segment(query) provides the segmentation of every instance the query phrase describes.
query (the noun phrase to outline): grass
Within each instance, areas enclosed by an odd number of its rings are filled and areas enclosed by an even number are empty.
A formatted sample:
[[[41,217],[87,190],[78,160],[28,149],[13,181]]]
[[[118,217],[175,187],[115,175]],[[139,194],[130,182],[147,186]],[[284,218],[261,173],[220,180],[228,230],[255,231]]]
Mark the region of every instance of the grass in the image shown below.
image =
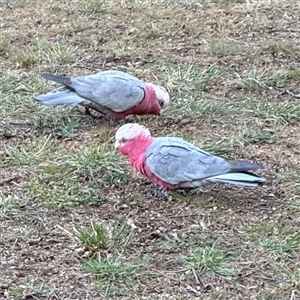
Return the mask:
[[[211,1],[178,0],[116,1],[73,1],[72,5],[55,0],[49,1],[1,1],[0,10],[2,23],[0,41],[0,245],[1,253],[0,286],[3,295],[10,299],[32,298],[51,299],[187,299],[194,297],[208,299],[296,299],[300,292],[299,253],[299,160],[299,131],[300,111],[299,100],[283,90],[299,95],[300,67],[298,61],[300,50],[298,41],[300,8],[299,1],[259,0],[243,1],[237,0]],[[171,199],[162,199],[154,192],[156,185],[133,170],[124,157],[114,150],[113,137],[118,127],[127,122],[139,122],[150,128],[154,136],[180,136],[212,153],[228,159],[248,159],[266,167],[258,172],[268,180],[265,185],[254,188],[243,188],[220,184],[210,185],[184,195],[174,192]],[[42,79],[40,75],[45,72],[73,76],[86,75],[109,69],[123,70],[144,80],[165,86],[171,95],[171,105],[162,116],[131,116],[117,124],[86,115],[82,108],[64,106],[47,108],[31,100],[33,96],[53,90],[58,85]]]
[[[114,249],[123,244],[121,237],[125,229],[126,223],[120,226],[109,226],[111,227],[106,226],[102,223],[99,223],[93,220],[92,220],[89,227],[85,228],[76,228],[76,233],[77,231],[76,237],[80,240],[84,247],[95,252],[95,249],[99,249],[106,250],[114,248]]]
[[[30,297],[51,297],[53,294],[53,289],[49,286],[43,283],[38,283],[37,281],[36,283],[34,279],[31,279],[27,284],[23,285],[12,291],[11,295],[15,298]]]
[[[98,14],[102,14],[106,12],[108,8],[108,4],[107,1],[101,1],[94,0],[90,1],[80,1],[80,3],[78,5],[78,11],[83,14],[91,15]]]
[[[81,174],[93,177],[93,174],[95,171],[104,173],[106,179],[110,182],[124,182],[128,179],[122,167],[123,163],[120,156],[110,149],[105,145],[101,145],[100,147],[92,148],[93,149],[85,148],[87,149],[81,147],[80,151],[76,154],[67,154],[61,157],[61,163],[67,167],[69,167],[77,171]]]
[[[122,279],[130,281],[130,277],[137,277],[141,267],[140,265],[133,265],[127,262],[120,251],[125,246],[128,239],[128,235],[126,235],[126,221],[122,225],[112,226],[92,220],[89,227],[81,228],[75,228],[76,235],[84,249],[84,253],[82,256],[83,269],[87,272],[93,275],[96,280],[97,289],[103,291],[106,296],[117,294],[118,288]],[[90,256],[87,260],[86,256]]]
[[[194,98],[190,97],[190,98],[177,99],[176,103],[174,103],[174,108],[179,111],[182,118],[186,117],[197,118],[202,118],[207,116],[214,117],[228,115],[234,112],[236,108],[234,107],[233,103],[228,102],[224,102],[212,99],[204,99]]]
[[[231,259],[229,253],[220,249],[210,248],[212,249],[204,249],[197,251],[186,257],[186,261],[188,265],[188,267],[192,272],[197,282],[198,281],[197,276],[198,271],[202,275],[206,273],[213,273],[217,275],[224,276],[234,275],[234,270],[232,267],[231,269],[226,266]]]
[[[294,232],[293,228],[282,223],[272,227],[269,224],[261,223],[253,225],[247,229],[251,234],[251,238],[255,243],[263,248],[267,251],[274,253],[279,256],[295,256],[299,249],[299,236],[297,232]]]
[[[49,136],[44,139],[34,141],[24,145],[22,149],[17,149],[13,147],[9,147],[5,148],[5,154],[9,161],[9,165],[14,166],[30,166],[38,164],[44,160],[48,159],[50,149],[53,143],[49,142],[50,136]]]
[[[254,107],[254,116],[258,117],[262,119],[267,120],[273,123],[290,124],[294,123],[295,122],[297,123],[299,119],[300,115],[300,105],[296,103],[292,103],[288,101],[284,101],[286,102],[276,103],[277,102],[269,103],[258,103],[256,107]]]
[[[97,259],[91,259],[84,261],[83,266],[84,270],[94,275],[97,281],[96,283],[97,289],[103,292],[106,297],[117,295],[120,288],[118,283],[121,281],[128,281],[129,284],[132,277],[136,277],[138,273],[140,267],[137,265],[127,265],[123,262],[119,261],[113,261],[110,259],[105,258],[104,260],[100,255]]]
[[[208,54],[213,56],[217,56],[219,58],[225,57],[226,56],[235,55],[243,51],[243,48],[239,45],[235,45],[235,44],[220,40],[216,40],[218,41],[212,41],[211,44],[209,44],[207,51]]]

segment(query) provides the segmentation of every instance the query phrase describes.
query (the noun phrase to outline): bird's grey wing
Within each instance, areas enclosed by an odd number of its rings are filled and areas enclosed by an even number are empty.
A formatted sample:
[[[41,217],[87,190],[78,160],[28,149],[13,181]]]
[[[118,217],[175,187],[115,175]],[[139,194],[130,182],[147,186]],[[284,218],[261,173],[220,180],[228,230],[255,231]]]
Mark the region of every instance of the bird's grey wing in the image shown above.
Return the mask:
[[[152,173],[162,180],[171,184],[176,185],[181,183],[190,182],[197,180],[201,180],[213,176],[223,174],[230,171],[230,163],[222,158],[214,156],[198,148],[192,144],[180,138],[171,137],[155,138],[154,140],[146,152],[146,163]]]
[[[104,71],[93,75],[76,77],[71,78],[72,86],[79,95],[87,99],[110,109],[116,112],[123,112],[139,104],[145,98],[145,86],[143,82],[135,77],[120,71]]]

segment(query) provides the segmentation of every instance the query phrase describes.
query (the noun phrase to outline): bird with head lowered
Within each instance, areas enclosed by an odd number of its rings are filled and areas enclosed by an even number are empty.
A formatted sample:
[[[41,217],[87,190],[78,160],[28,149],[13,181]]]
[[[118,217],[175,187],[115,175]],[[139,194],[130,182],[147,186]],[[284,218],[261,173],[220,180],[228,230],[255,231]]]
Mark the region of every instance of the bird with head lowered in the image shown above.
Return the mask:
[[[139,172],[156,183],[166,191],[174,189],[191,189],[199,187],[205,183],[215,183],[219,182],[251,187],[254,187],[265,182],[265,179],[249,171],[254,170],[263,169],[261,165],[245,160],[237,160],[230,162],[220,157],[211,154],[180,138],[174,137],[152,137],[150,131],[145,127],[136,123],[130,123],[122,126],[118,129],[115,135],[115,146],[123,155],[127,156],[132,166],[136,168]]]

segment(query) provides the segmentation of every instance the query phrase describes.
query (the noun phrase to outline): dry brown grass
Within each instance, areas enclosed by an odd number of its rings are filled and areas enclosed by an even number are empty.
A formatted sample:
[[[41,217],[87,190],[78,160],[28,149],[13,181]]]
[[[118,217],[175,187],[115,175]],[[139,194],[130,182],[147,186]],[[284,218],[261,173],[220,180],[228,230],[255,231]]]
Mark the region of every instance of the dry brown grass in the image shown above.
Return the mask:
[[[299,236],[300,172],[299,132],[300,100],[275,88],[284,88],[299,95],[300,63],[299,19],[300,7],[298,1],[261,0],[181,1],[70,1],[9,1],[0,2],[1,23],[0,50],[0,226],[1,238],[0,299],[164,299],[296,299],[300,296]],[[161,199],[153,194],[154,185],[131,169],[122,157],[113,152],[113,136],[118,125],[91,118],[78,110],[64,107],[46,108],[33,103],[32,96],[49,90],[53,85],[42,80],[39,75],[46,71],[73,76],[93,73],[112,68],[126,71],[143,79],[166,86],[172,97],[172,105],[162,117],[130,117],[123,122],[137,121],[149,127],[155,136],[166,135],[180,136],[214,153],[231,159],[246,158],[261,163],[266,167],[262,172],[268,183],[256,189],[245,189],[221,185],[205,187],[205,192],[196,191],[184,196],[174,193],[172,200]],[[78,239],[75,228],[89,228],[92,219],[104,225],[108,244],[114,246],[107,249],[87,247]],[[124,228],[116,239],[115,231]],[[86,268],[90,258],[92,268]]]

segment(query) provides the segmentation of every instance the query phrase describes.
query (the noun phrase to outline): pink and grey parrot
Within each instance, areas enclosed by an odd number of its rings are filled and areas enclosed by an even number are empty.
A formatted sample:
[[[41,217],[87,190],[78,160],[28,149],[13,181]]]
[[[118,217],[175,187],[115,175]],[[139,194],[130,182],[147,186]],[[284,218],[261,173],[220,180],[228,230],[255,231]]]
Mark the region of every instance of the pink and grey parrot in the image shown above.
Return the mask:
[[[54,81],[63,85],[63,87],[54,90],[47,94],[35,96],[33,99],[47,106],[53,106],[67,104],[74,105],[78,104],[86,108],[87,113],[90,108],[105,115],[107,119],[118,121],[129,115],[142,115],[149,114],[158,115],[166,108],[170,101],[169,94],[163,87],[149,83],[146,83],[131,75],[120,71],[110,70],[97,73],[93,75],[70,78],[63,76],[58,76],[50,74],[42,74],[43,79]]]
[[[212,155],[200,149],[194,145],[180,138],[174,137],[160,137],[156,138],[152,137],[149,130],[143,126],[136,123],[129,123],[120,127],[117,131],[115,137],[115,147],[124,155],[128,156],[130,163],[134,167],[141,173],[155,182],[166,191],[179,188],[184,189],[190,189],[199,187],[205,183],[214,183],[219,182],[252,187],[265,182],[265,179],[249,172],[249,170],[256,170],[264,167],[246,160],[238,160],[230,162],[220,157]]]

